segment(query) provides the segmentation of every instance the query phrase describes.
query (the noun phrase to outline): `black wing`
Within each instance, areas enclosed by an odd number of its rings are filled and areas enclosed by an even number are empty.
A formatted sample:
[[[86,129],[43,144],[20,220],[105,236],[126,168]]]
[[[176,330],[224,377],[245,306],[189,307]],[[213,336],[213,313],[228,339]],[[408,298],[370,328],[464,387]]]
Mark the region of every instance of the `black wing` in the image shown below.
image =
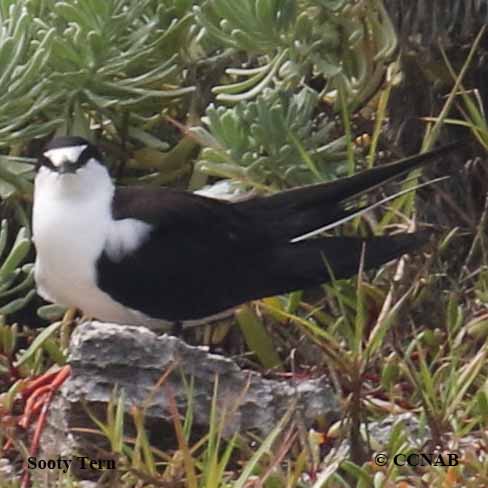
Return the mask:
[[[200,318],[214,314],[242,302],[240,287],[243,281],[248,281],[250,275],[258,277],[262,261],[262,251],[270,248],[268,232],[254,225],[254,220],[245,215],[234,205],[225,202],[171,189],[130,187],[116,189],[112,214],[115,219],[135,218],[155,226],[149,237],[136,252],[126,256],[118,262],[113,262],[105,252],[98,261],[98,286],[126,306],[143,311],[153,317],[176,321]]]
[[[171,321],[199,320],[250,300],[320,284],[330,280],[324,258],[332,269],[336,278],[345,278],[356,274],[364,241],[367,249],[365,268],[377,266],[419,246],[426,239],[416,234],[378,237],[367,240],[342,237],[314,239],[293,244],[286,242],[274,242],[264,228],[254,226],[254,221],[230,204],[167,190],[158,190],[159,208],[147,208],[146,192],[143,203],[136,188],[117,190],[117,201],[127,199],[128,208],[145,207],[146,221],[154,223],[157,215],[159,223],[149,238],[137,251],[114,263],[104,252],[98,262],[99,287],[127,307],[142,311],[153,317]],[[132,210],[128,215],[134,216]]]
[[[316,285],[331,280],[325,260],[336,278],[346,278],[356,274],[364,244],[366,249],[365,268],[376,267],[422,245],[427,237],[424,233],[377,237],[368,239],[336,237],[314,239],[291,243],[293,238],[328,224],[350,212],[344,207],[352,198],[457,147],[451,145],[432,152],[373,169],[342,180],[287,191],[271,196],[232,204],[177,190],[156,188],[117,188],[115,195],[113,213],[115,219],[136,218],[152,224],[154,228],[149,239],[134,253],[115,263],[104,252],[98,262],[99,287],[127,306],[144,312],[153,317],[173,321],[196,320],[215,314],[250,300]]]

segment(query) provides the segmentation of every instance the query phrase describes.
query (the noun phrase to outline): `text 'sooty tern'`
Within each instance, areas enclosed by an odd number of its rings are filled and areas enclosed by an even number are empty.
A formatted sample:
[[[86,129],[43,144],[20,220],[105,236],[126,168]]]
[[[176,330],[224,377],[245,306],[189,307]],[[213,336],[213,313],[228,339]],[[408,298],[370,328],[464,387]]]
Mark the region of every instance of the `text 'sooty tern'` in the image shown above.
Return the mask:
[[[156,327],[169,323],[189,324],[207,320],[247,301],[304,288],[330,281],[329,266],[336,279],[350,277],[357,272],[364,243],[366,248],[364,269],[378,266],[416,248],[425,241],[425,233],[367,238],[337,237],[299,238],[351,215],[350,205],[358,195],[451,150],[447,147],[368,170],[351,177],[233,203],[174,189],[151,187],[115,187],[96,147],[81,137],[59,137],[49,143],[40,157],[34,195],[33,230],[37,253],[35,276],[39,294],[49,301],[78,308],[87,315],[108,322]]]

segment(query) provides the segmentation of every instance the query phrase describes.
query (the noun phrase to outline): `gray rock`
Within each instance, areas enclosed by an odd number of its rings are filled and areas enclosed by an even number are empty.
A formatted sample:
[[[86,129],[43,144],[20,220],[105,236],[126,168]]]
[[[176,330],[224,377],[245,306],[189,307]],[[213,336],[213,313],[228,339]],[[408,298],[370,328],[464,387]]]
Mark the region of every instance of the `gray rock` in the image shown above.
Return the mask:
[[[385,449],[389,442],[391,434],[395,426],[401,422],[404,427],[403,431],[405,435],[405,440],[409,445],[419,449],[431,438],[431,433],[428,426],[422,424],[418,415],[410,412],[406,412],[399,414],[392,414],[379,421],[371,422],[367,425],[369,438],[373,445],[373,449],[380,451]]]
[[[0,483],[6,482],[4,483],[11,482],[19,478],[15,475],[15,471],[9,459],[5,458],[0,458]]]
[[[130,418],[131,407],[145,405],[145,419],[147,432],[160,447],[174,446],[170,404],[174,400],[181,416],[185,414],[189,396],[189,385],[192,384],[193,431],[197,437],[207,432],[212,399],[217,378],[217,405],[219,414],[226,412],[225,435],[252,430],[266,436],[276,425],[295,399],[301,420],[309,426],[319,417],[339,415],[338,401],[325,377],[300,381],[281,381],[266,379],[257,373],[240,369],[235,362],[222,356],[208,353],[206,348],[190,346],[177,337],[166,335],[158,336],[148,329],[95,322],[88,322],[77,327],[71,339],[70,352],[71,376],[61,389],[51,407],[47,427],[42,440],[43,457],[71,456],[75,453],[95,453],[98,447],[106,447],[98,436],[72,431],[73,427],[94,428],[85,408],[101,419],[105,419],[107,406],[116,385],[118,393],[124,391],[126,419],[125,435],[133,435],[134,431]],[[159,388],[154,386],[171,367],[171,372]],[[86,479],[86,473],[76,473]],[[103,458],[101,450],[96,458]]]

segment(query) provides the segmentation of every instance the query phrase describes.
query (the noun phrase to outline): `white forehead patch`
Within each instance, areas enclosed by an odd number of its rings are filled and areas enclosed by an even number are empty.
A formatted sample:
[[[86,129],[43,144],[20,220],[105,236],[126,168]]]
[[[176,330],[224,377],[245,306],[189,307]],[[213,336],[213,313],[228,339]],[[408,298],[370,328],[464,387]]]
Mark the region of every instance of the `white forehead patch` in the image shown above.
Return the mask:
[[[42,154],[49,159],[56,168],[65,162],[76,162],[81,154],[88,146],[86,145],[81,145],[77,146],[72,146],[53,149],[47,151]]]

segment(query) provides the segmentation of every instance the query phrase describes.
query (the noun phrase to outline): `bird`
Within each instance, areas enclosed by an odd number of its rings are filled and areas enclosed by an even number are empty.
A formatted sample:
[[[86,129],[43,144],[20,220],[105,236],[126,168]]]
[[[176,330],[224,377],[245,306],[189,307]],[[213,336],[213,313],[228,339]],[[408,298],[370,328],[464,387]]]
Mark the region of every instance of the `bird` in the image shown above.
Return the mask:
[[[48,301],[81,310],[84,315],[101,321],[160,329],[198,325],[225,316],[246,302],[310,287],[356,275],[363,255],[364,269],[375,268],[425,244],[429,237],[426,231],[369,237],[324,236],[321,231],[366,209],[361,199],[366,192],[451,152],[457,145],[452,144],[392,163],[380,165],[344,178],[232,202],[177,189],[152,186],[116,186],[96,145],[79,136],[63,136],[51,139],[38,158],[33,201],[33,239],[36,250],[34,273],[38,294]]]

